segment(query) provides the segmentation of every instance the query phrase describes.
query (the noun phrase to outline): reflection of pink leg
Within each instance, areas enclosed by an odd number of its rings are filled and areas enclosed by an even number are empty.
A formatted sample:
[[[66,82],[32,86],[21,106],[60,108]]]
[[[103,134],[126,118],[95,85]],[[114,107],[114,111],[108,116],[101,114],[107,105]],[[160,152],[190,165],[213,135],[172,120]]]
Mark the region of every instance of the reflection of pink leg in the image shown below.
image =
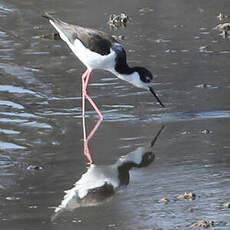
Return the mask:
[[[89,141],[93,136],[103,120],[103,119],[100,118],[97,122],[93,129],[92,129],[90,133],[86,139],[84,139],[84,153],[87,158],[88,158],[89,162],[89,164],[93,164],[94,162],[90,153],[89,146],[88,147]],[[85,125],[85,121],[83,124]],[[85,119],[84,117],[83,120]],[[85,127],[84,128],[85,130]]]
[[[83,74],[82,77],[82,119],[83,127],[84,145],[84,153],[88,160],[89,160],[89,164],[93,164],[93,160],[89,150],[88,144],[90,139],[92,138],[96,131],[99,127],[103,119],[103,115],[102,114],[99,110],[98,108],[89,95],[88,96],[87,89],[88,85],[91,72],[91,71],[87,69]],[[87,98],[90,103],[93,107],[100,117],[100,118],[90,133],[88,137],[87,137],[86,133],[85,114],[85,97]]]
[[[84,140],[84,153],[87,158],[89,162],[89,164],[93,164],[93,160],[91,155],[89,151],[88,142],[86,136],[86,130],[85,121],[85,117],[82,117],[83,121],[83,126]]]
[[[99,119],[94,127],[91,131],[86,140],[89,141],[94,135],[97,130],[101,124],[103,120],[104,119]]]

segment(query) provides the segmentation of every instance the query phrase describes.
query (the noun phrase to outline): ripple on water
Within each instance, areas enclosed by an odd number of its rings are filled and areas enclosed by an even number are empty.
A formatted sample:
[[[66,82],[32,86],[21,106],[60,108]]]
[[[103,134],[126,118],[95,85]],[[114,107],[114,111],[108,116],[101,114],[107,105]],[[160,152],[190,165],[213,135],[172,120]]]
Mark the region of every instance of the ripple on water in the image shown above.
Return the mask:
[[[116,104],[112,105],[103,105],[103,107],[108,108],[133,108],[136,106],[130,105],[119,105],[121,104],[117,105]]]
[[[0,4],[0,17],[6,17],[9,13],[13,13],[16,9],[12,8],[13,7],[10,8],[7,6],[1,3]]]
[[[18,119],[12,118],[0,118],[0,123],[6,123],[10,124],[11,123],[16,123],[14,124],[19,123],[27,122],[29,120],[24,119],[20,119],[16,118]]]
[[[7,135],[11,135],[20,134],[20,131],[12,130],[8,129],[4,129],[0,128],[0,133],[7,134]]]
[[[155,43],[169,43],[170,41],[171,40],[161,39],[157,39],[156,38]]]
[[[12,161],[12,159],[8,156],[0,154],[0,169],[3,169],[8,168],[14,166],[15,166],[16,162]],[[0,184],[0,189],[2,189],[1,186]],[[0,173],[1,176],[3,174],[1,173]]]
[[[169,122],[183,121],[192,120],[197,120],[210,119],[229,118],[230,118],[230,111],[226,110],[227,111],[217,111],[199,112],[179,112],[163,114],[158,114],[153,117],[149,118],[148,121],[152,121]]]
[[[26,55],[49,55],[50,53],[51,52],[43,51],[37,51],[30,49],[32,50],[28,50],[23,53]]]
[[[19,149],[17,150],[22,149],[26,149],[26,147],[16,144],[13,143],[0,141],[0,150],[4,150]]]
[[[20,125],[26,126],[39,128],[46,129],[51,129],[52,127],[52,126],[46,123],[44,123],[36,121],[32,121],[30,122],[26,122]]]
[[[12,54],[14,50],[13,45],[14,47],[14,41],[12,41],[6,33],[2,31],[0,31],[0,58],[1,60],[5,60],[10,61],[8,60],[13,60],[14,58]],[[0,14],[1,16],[1,12]]]
[[[124,114],[117,112],[119,110],[109,110],[108,112],[107,110],[105,114],[104,112],[104,116],[107,121],[108,122],[112,122],[117,121],[122,122],[126,121],[129,122],[134,121],[139,119],[134,115],[128,114]]]
[[[9,85],[0,85],[0,92],[6,92],[20,94],[29,94],[40,98],[44,97],[39,93],[35,92],[31,90],[26,89],[22,87],[15,86]]]
[[[14,112],[0,112],[1,115],[6,115],[4,116],[11,117],[9,116],[13,117],[17,117],[30,118],[39,118],[38,116],[34,115],[35,114],[20,112],[22,113]]]
[[[230,54],[230,51],[221,51],[218,53],[223,54]]]
[[[37,77],[35,76],[34,72],[39,72],[40,70],[38,69],[22,66],[11,63],[0,63],[0,69],[4,71],[5,73],[10,75],[21,81],[25,82],[27,84],[34,84],[43,88],[48,88],[43,83],[39,81]],[[37,93],[35,93],[35,95],[40,95]]]
[[[24,106],[21,105],[10,101],[0,100],[0,106],[4,106],[11,107],[17,109],[24,109]]]

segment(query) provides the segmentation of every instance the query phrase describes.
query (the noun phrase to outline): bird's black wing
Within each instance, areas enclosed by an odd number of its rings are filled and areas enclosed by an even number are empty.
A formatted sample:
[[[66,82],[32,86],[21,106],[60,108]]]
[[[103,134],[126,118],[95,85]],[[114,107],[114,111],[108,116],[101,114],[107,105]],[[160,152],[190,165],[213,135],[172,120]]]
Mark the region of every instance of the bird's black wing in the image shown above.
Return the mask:
[[[55,25],[64,35],[73,45],[75,40],[78,39],[84,44],[84,46],[92,51],[96,52],[102,55],[106,55],[110,53],[110,49],[114,43],[118,43],[113,37],[108,34],[104,32],[88,28],[82,27],[77,25],[73,25],[66,23],[59,19],[54,17],[51,15],[45,12],[44,17],[47,18],[52,21]]]
[[[113,45],[114,43],[118,43],[117,42],[113,37],[108,34],[101,31],[91,29],[87,28],[79,27],[81,26],[76,26],[75,30],[76,32],[76,38],[80,40],[84,45],[86,47],[92,51],[93,51],[102,55],[106,55],[110,53],[110,49]]]

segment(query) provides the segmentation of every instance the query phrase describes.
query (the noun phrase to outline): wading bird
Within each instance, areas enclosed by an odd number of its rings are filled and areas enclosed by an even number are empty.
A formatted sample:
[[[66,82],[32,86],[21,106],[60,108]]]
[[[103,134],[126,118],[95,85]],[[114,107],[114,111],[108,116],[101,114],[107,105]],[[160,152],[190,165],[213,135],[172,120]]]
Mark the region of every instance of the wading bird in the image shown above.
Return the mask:
[[[129,67],[126,61],[126,52],[123,46],[116,40],[110,35],[104,32],[93,29],[82,27],[78,25],[73,25],[66,23],[59,19],[54,17],[46,12],[43,16],[49,19],[49,21],[58,32],[62,40],[64,40],[73,52],[79,59],[88,69],[83,73],[82,78],[82,90],[83,98],[86,97],[102,120],[103,116],[98,108],[87,92],[87,88],[92,70],[97,69],[107,70],[115,75],[119,78],[128,82],[137,87],[143,88],[149,90],[155,97],[161,106],[164,107],[163,103],[161,102],[159,98],[154,91],[152,85],[153,85],[152,81],[153,77],[150,71],[143,67]],[[85,104],[83,99],[83,105],[82,112],[85,116]]]

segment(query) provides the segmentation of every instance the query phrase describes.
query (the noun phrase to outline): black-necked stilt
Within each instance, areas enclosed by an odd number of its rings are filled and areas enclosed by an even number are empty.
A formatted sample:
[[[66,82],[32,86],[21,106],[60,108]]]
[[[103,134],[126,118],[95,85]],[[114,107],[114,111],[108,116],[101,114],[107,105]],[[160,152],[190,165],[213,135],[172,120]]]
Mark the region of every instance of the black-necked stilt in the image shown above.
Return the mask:
[[[124,47],[110,35],[104,32],[93,29],[81,27],[82,26],[68,24],[59,19],[54,17],[48,13],[44,13],[44,17],[49,19],[49,21],[59,33],[61,38],[67,43],[70,48],[74,53],[87,68],[87,70],[83,73],[82,78],[82,90],[83,98],[82,109],[83,117],[85,114],[85,102],[84,97],[86,97],[102,120],[103,116],[98,108],[87,92],[87,88],[89,81],[90,75],[92,70],[97,69],[101,69],[109,71],[117,76],[117,77],[130,83],[137,87],[143,88],[149,90],[155,97],[162,107],[165,107],[154,91],[152,85],[153,85],[152,81],[153,77],[150,71],[143,67],[129,67],[126,61],[126,53]]]
[[[60,205],[55,209],[55,213],[52,218],[53,221],[56,218],[64,211],[71,211],[77,208],[82,207],[94,206],[102,204],[110,200],[119,188],[124,185],[128,185],[130,177],[129,172],[133,167],[141,168],[146,167],[152,163],[155,159],[155,155],[152,149],[156,141],[160,134],[163,130],[165,126],[162,126],[150,144],[150,145],[139,147],[135,150],[119,158],[114,164],[108,165],[98,165],[92,164],[88,169],[74,185],[74,187],[64,192],[66,193]]]

